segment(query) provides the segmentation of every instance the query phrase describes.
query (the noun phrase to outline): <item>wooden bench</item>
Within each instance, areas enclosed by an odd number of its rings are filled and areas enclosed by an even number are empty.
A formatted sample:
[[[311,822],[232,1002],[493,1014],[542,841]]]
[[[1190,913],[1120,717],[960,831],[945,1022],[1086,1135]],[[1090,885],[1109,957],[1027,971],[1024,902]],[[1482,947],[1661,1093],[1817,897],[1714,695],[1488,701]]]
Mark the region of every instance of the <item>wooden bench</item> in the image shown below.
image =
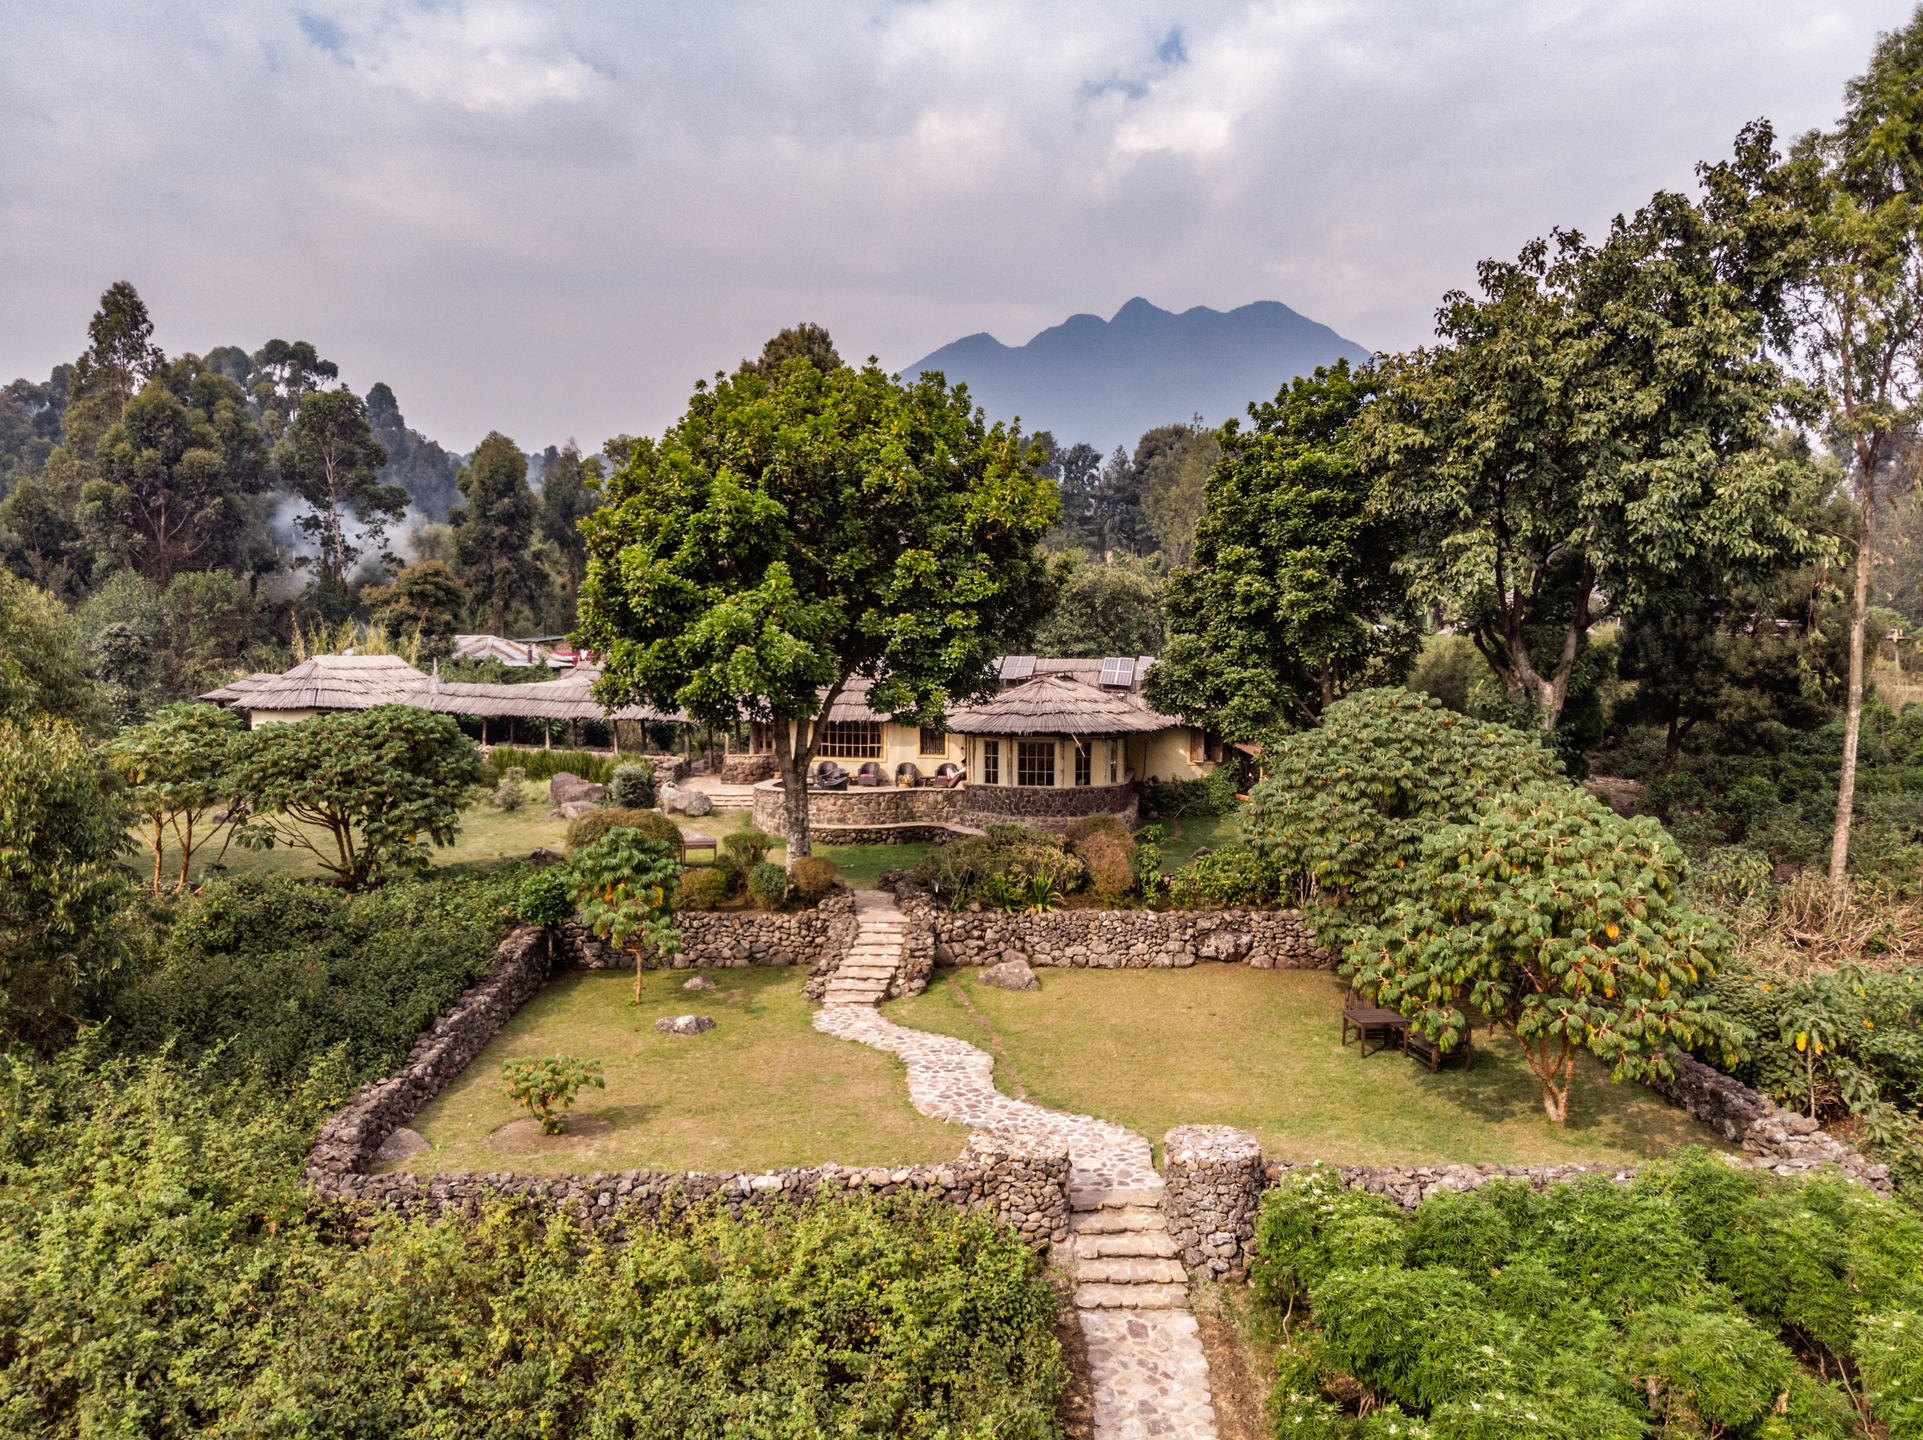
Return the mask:
[[[1446,1053],[1437,1042],[1412,1025],[1402,1032],[1402,1047],[1404,1052],[1426,1062],[1432,1073],[1437,1072],[1441,1063],[1448,1055],[1460,1053],[1463,1057],[1465,1070],[1473,1067],[1472,1031],[1466,1026],[1456,1048]]]
[[[714,838],[694,832],[682,830],[682,840],[684,855],[691,856],[696,850],[704,850],[709,854],[711,864],[717,856],[717,843]]]

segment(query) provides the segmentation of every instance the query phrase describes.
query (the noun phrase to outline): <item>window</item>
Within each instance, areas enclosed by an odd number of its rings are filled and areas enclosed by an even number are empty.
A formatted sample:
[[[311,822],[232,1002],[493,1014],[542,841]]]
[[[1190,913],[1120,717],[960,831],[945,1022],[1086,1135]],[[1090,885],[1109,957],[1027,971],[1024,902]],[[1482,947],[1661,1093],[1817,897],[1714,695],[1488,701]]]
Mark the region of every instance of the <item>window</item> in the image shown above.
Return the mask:
[[[923,756],[945,756],[947,749],[946,732],[940,728],[919,727],[919,754]]]
[[[1108,784],[1113,785],[1118,783],[1118,758],[1122,742],[1112,740],[1108,742]]]
[[[1018,741],[1017,746],[1017,761],[1016,782],[1019,787],[1052,787],[1055,782],[1056,747],[1054,741]]]
[[[826,723],[817,754],[827,758],[879,759],[882,755],[882,723],[878,721],[845,721]]]
[[[985,784],[996,785],[1000,784],[999,771],[999,742],[995,740],[986,740],[983,745],[983,780]]]
[[[1205,759],[1206,751],[1204,733],[1200,728],[1190,728],[1188,736],[1188,758],[1191,764],[1199,764]]]
[[[1074,785],[1079,786],[1089,786],[1092,782],[1092,754],[1087,746],[1077,745],[1074,752]]]
[[[774,754],[774,732],[771,723],[753,720],[750,724],[750,754]]]

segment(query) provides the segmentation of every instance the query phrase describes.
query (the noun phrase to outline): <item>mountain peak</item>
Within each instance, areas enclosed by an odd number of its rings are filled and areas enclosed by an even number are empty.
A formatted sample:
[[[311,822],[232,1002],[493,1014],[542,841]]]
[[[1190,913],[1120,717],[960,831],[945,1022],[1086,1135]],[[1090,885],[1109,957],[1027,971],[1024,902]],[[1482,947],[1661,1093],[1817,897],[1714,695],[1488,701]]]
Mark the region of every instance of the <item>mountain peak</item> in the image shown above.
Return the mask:
[[[1108,318],[1080,312],[1012,347],[983,331],[946,345],[903,370],[903,378],[940,370],[950,383],[964,382],[992,420],[1020,420],[1029,434],[1047,428],[1064,447],[1083,440],[1103,451],[1133,443],[1145,430],[1201,413],[1210,424],[1243,415],[1249,402],[1270,399],[1291,380],[1344,357],[1357,364],[1369,358],[1368,350],[1277,301],[1259,301],[1224,312],[1197,305],[1178,314],[1137,295]]]

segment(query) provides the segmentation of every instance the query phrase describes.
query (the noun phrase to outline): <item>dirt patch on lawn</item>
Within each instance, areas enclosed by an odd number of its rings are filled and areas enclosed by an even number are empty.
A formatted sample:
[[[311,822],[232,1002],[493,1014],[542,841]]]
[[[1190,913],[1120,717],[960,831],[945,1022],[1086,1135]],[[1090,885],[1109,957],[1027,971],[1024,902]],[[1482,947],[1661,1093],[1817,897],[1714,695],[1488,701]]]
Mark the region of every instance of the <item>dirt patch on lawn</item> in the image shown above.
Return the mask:
[[[1245,1340],[1237,1313],[1238,1302],[1246,1305],[1246,1293],[1239,1288],[1206,1283],[1195,1288],[1193,1303],[1204,1353],[1208,1363],[1211,1394],[1219,1440],[1265,1440],[1270,1432],[1264,1415],[1269,1384],[1266,1365]]]
[[[611,1133],[614,1127],[610,1120],[600,1115],[584,1114],[569,1116],[566,1131],[557,1135],[542,1134],[538,1120],[531,1117],[514,1120],[497,1128],[488,1135],[486,1143],[490,1149],[509,1155],[525,1155],[564,1152],[583,1148]]]

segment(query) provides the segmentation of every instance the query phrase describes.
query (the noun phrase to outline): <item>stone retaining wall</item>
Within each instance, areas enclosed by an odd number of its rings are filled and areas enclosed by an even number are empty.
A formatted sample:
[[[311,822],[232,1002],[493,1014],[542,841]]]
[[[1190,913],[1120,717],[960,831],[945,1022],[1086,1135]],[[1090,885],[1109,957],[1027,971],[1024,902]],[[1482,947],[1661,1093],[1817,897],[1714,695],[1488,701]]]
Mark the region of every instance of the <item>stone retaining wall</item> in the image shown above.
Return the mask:
[[[1752,1163],[1780,1174],[1796,1173],[1827,1164],[1876,1189],[1889,1189],[1888,1172],[1820,1128],[1815,1119],[1787,1110],[1739,1081],[1691,1057],[1681,1056],[1674,1061],[1675,1081],[1652,1080],[1644,1083],[1663,1097],[1715,1129],[1753,1159]]]
[[[726,784],[754,784],[773,778],[777,772],[777,758],[771,754],[744,754],[731,752],[726,755],[721,766],[719,777]]]
[[[984,1209],[1019,1232],[1037,1251],[1067,1238],[1069,1218],[1069,1162],[1066,1149],[989,1131],[974,1131],[954,1162],[908,1166],[785,1168],[761,1172],[600,1172],[585,1174],[450,1173],[429,1175],[344,1173],[309,1179],[315,1192],[351,1207],[422,1215],[477,1214],[486,1201],[504,1199],[565,1214],[589,1228],[620,1227],[635,1220],[670,1215],[714,1200],[737,1217],[779,1205],[859,1193],[878,1195],[921,1193],[959,1208]]]
[[[1138,814],[1137,786],[1131,783],[1108,786],[1080,786],[1032,787],[997,785],[965,785],[960,791],[962,819],[976,825],[999,821],[1015,820],[1062,825],[1076,817],[1105,812],[1119,815],[1132,829]]]
[[[838,959],[852,942],[855,928],[853,893],[839,890],[809,909],[792,912],[679,912],[683,946],[671,969],[726,968],[750,965],[803,965],[815,967],[825,960]],[[574,922],[566,922],[557,931],[557,961],[577,969],[633,969],[633,956],[596,938]]]
[[[850,785],[843,791],[809,790],[810,830],[817,839],[832,837],[835,843],[902,843],[911,838],[940,841],[970,834],[987,823],[1018,820],[1059,829],[1076,817],[1098,813],[1115,813],[1131,828],[1137,819],[1137,786],[1025,787],[966,784],[953,788]],[[777,837],[785,834],[784,791],[779,781],[766,780],[754,786],[753,811],[756,827]],[[855,838],[872,834],[875,840]]]
[[[1233,909],[1209,911],[1071,910],[1035,915],[948,910],[923,899],[904,898],[902,908],[912,914],[926,913],[934,936],[934,961],[946,965],[988,965],[1019,958],[1034,966],[1106,968],[1183,968],[1203,959],[1248,964],[1256,968],[1322,968],[1333,961],[1317,944],[1300,911]]]
[[[1253,1244],[1257,1206],[1264,1183],[1264,1159],[1259,1141],[1249,1132],[1225,1126],[1181,1126],[1168,1131],[1164,1141],[1164,1191],[1162,1212],[1181,1259],[1193,1275],[1205,1278],[1243,1278]]]

